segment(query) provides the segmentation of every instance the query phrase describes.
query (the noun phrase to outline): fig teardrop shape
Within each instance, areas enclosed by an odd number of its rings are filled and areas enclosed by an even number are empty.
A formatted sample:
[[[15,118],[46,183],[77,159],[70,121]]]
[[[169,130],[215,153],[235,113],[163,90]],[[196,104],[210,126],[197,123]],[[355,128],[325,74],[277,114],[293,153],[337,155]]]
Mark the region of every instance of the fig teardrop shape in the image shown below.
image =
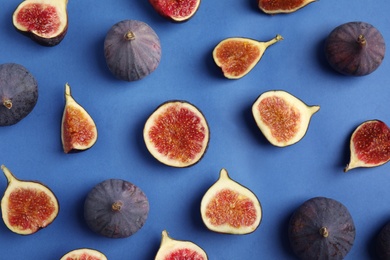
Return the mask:
[[[162,233],[162,238],[161,242],[160,247],[155,257],[155,260],[180,259],[203,260],[207,260],[208,257],[205,251],[200,247],[194,243],[190,241],[177,240],[172,238],[168,235],[168,233],[165,229]]]
[[[204,195],[201,202],[201,216],[204,223],[209,230],[220,233],[233,234],[246,234],[254,232],[260,224],[262,217],[262,208],[260,202],[256,196],[252,191],[230,178],[226,169],[221,169],[219,178],[207,191]]]
[[[358,167],[373,167],[382,165],[386,163],[390,160],[390,130],[388,126],[383,122],[379,120],[369,120],[359,125],[354,131],[350,139],[350,161],[343,171],[345,172]]]
[[[63,112],[61,128],[61,137],[63,149],[66,154],[74,150],[80,151],[88,149],[94,145],[97,139],[97,129],[94,121],[88,113],[80,104],[76,102],[71,93],[70,85],[66,84],[65,87],[65,107]]]
[[[278,90],[274,91],[266,91],[257,98],[252,107],[252,113],[257,125],[269,142],[275,146],[282,147],[288,146],[296,143],[302,139],[307,131],[312,115],[316,113],[320,108],[319,106],[308,106],[300,100],[286,91]]]
[[[294,12],[302,8],[311,3],[317,1],[315,0],[258,0],[258,5],[259,9],[268,14],[289,13],[290,13]]]
[[[241,78],[250,72],[260,60],[268,47],[284,39],[281,35],[277,35],[276,37],[266,42],[262,42],[255,40],[247,38],[238,37],[232,38],[228,38],[220,42],[214,49],[212,54],[215,62],[217,66],[221,68],[223,73],[226,78],[231,79],[237,79]]]
[[[59,211],[59,204],[57,199],[53,192],[46,186],[39,182],[33,181],[23,181],[16,178],[6,166],[2,165],[1,168],[8,181],[8,185],[1,201],[1,205],[2,217],[6,225],[12,232],[23,235],[27,235],[32,234],[51,224],[57,216]]]

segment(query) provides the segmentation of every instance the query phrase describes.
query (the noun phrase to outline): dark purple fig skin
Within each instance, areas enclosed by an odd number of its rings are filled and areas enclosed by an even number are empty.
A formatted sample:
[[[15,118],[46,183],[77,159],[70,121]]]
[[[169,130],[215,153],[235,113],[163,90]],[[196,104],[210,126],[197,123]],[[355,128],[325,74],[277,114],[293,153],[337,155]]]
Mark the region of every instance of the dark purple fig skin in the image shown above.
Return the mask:
[[[7,126],[16,124],[28,115],[32,111],[36,104],[38,99],[38,87],[37,82],[33,75],[23,66],[15,63],[6,63],[0,65],[0,126]],[[11,102],[12,106],[8,103]]]
[[[348,210],[344,205],[337,201],[329,198],[321,197],[315,197],[304,202],[293,214],[289,222],[288,231],[288,235],[291,247],[296,255],[303,260],[308,260],[312,259],[321,260],[342,260],[348,253],[353,245],[355,237],[355,226],[352,218]]]
[[[140,80],[154,71],[159,65],[161,58],[161,47],[159,38],[155,32],[150,26],[143,22],[135,20],[124,20],[112,26],[106,36],[104,43],[104,52],[107,65],[112,74],[119,79],[126,81],[133,81]]]
[[[143,191],[133,184],[127,181],[118,179],[108,179],[96,185],[87,195],[84,205],[84,217],[89,228],[95,232],[106,237],[113,238],[124,238],[132,235],[142,228],[146,221],[149,211],[149,203],[147,198]],[[113,207],[114,203],[120,203],[120,209],[116,209]]]
[[[380,231],[376,239],[376,252],[379,259],[384,260],[389,260],[390,258],[390,222],[389,222],[385,224]]]
[[[343,74],[353,76],[362,76],[370,74],[378,68],[384,59],[386,46],[384,39],[380,32],[372,25],[364,22],[348,22],[337,27],[330,33],[325,42],[325,50],[326,58],[332,68]]]

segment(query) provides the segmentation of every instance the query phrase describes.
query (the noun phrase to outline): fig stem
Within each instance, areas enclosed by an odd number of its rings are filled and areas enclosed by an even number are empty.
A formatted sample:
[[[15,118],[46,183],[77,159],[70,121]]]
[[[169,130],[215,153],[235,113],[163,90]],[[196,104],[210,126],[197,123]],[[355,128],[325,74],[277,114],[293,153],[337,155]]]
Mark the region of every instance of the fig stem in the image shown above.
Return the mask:
[[[358,37],[357,41],[361,47],[365,46],[367,42],[365,36],[362,34],[361,33]]]
[[[266,42],[264,42],[264,44],[265,48],[266,48],[284,39],[281,35],[277,34],[274,38]]]
[[[14,178],[15,180],[15,178],[11,172],[5,165],[1,165],[1,170],[2,170],[4,174],[7,179],[8,183],[10,183]]]
[[[3,104],[7,109],[11,109],[12,107],[12,101],[9,99],[5,99],[3,100]]]
[[[112,210],[116,212],[120,211],[123,205],[124,204],[120,201],[117,201],[113,203],[112,206]]]
[[[327,228],[326,227],[322,227],[319,231],[322,237],[323,236],[325,238],[329,236],[329,233]]]
[[[127,31],[129,32],[125,33],[124,38],[129,41],[136,39],[135,38],[135,34],[131,31]]]

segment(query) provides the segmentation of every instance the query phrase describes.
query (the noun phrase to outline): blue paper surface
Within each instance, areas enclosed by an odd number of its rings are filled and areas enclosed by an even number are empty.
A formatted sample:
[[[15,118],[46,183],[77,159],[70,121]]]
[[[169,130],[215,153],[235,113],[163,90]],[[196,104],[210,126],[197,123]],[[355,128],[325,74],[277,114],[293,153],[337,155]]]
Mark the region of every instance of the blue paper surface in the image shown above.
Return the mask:
[[[330,68],[324,57],[323,46],[326,36],[338,25],[352,21],[366,21],[379,29],[386,40],[390,39],[389,14],[390,6],[387,0],[369,1],[317,1],[291,14],[269,15],[263,13],[257,8],[256,1],[203,1],[194,17],[186,23],[172,23],[157,14],[147,0],[139,1],[120,0],[114,1],[68,1],[69,28],[67,35],[59,45],[52,47],[43,47],[17,32],[12,26],[12,15],[19,1],[3,0],[0,9],[0,63],[13,62],[22,64],[36,77],[39,87],[38,103],[30,115],[16,125],[0,128],[0,163],[5,165],[21,180],[39,180],[52,189],[60,201],[60,214],[50,226],[30,236],[22,236],[12,233],[1,221],[0,226],[0,248],[7,259],[58,259],[70,250],[86,247],[99,250],[112,260],[133,259],[142,260],[153,259],[159,248],[162,230],[166,229],[172,238],[192,241],[202,247],[211,259],[225,260],[258,259],[295,259],[287,238],[287,227],[289,218],[295,209],[307,199],[317,196],[330,197],[343,203],[350,211],[356,226],[356,241],[346,259],[370,259],[374,257],[374,239],[379,230],[390,218],[390,164],[370,169],[356,169],[344,174],[343,170],[349,159],[349,139],[352,132],[360,123],[372,119],[379,119],[390,124],[389,105],[390,93],[389,60],[386,55],[381,66],[370,75],[362,77],[349,77],[338,74]],[[168,167],[155,160],[146,149],[142,133],[145,121],[158,105],[172,99],[186,100],[197,106],[204,114],[209,123],[211,137],[208,149],[203,159],[196,165],[183,169]],[[83,202],[90,188],[109,177],[125,179],[139,186],[149,198],[150,212],[144,227],[131,237],[123,239],[111,239],[99,236],[88,229],[83,218]],[[105,63],[103,48],[104,37],[113,24],[126,19],[142,20],[154,29],[160,38],[162,49],[162,59],[157,69],[147,77],[137,82],[119,81],[110,73]],[[200,202],[204,193],[218,179],[220,168],[226,168],[231,178],[252,190],[262,203],[263,217],[260,227],[251,234],[241,236],[212,233],[203,225],[200,214]],[[322,108],[313,117],[305,136],[300,142],[285,148],[274,147],[266,140],[254,122],[251,112],[251,105],[262,92],[275,89],[287,91],[310,105],[318,105]],[[227,80],[212,59],[212,50],[223,39],[237,36],[267,41],[277,34],[281,34],[285,39],[268,48],[261,60],[248,75],[238,80]],[[74,98],[94,117],[98,130],[98,142],[89,150],[74,154],[66,154],[61,150],[60,127],[63,108],[65,82],[70,84]],[[0,177],[0,193],[6,189],[6,179]]]

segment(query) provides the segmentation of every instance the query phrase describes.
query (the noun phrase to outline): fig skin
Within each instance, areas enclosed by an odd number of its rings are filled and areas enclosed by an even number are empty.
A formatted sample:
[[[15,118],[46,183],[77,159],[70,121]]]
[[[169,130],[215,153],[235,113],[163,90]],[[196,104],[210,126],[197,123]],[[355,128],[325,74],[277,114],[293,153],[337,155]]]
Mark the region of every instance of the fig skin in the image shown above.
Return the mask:
[[[8,126],[16,124],[26,117],[34,108],[38,99],[38,85],[36,80],[32,74],[22,65],[14,63],[6,63],[0,65],[0,126]]]
[[[201,0],[174,1],[169,0],[149,0],[149,2],[158,14],[174,23],[180,23],[185,22],[189,20],[195,15],[199,8],[201,1]],[[182,8],[186,11],[191,8],[187,7],[189,6],[182,7],[182,6],[174,8],[176,7],[173,5],[178,5],[193,4],[191,3],[196,3],[195,4],[189,14],[184,15],[183,16],[180,8]]]
[[[348,76],[364,76],[372,73],[380,66],[384,58],[386,47],[384,39],[380,32],[372,25],[365,22],[358,21],[356,22],[349,22],[338,26],[330,32],[325,42],[325,55],[329,64],[335,71]]]
[[[13,13],[13,24],[15,29],[21,34],[30,38],[42,46],[51,47],[58,45],[63,40],[67,33],[68,29],[68,17],[67,8],[68,0],[25,0],[20,3]],[[34,15],[39,12],[46,17],[37,19]],[[41,22],[48,18],[49,14],[53,20],[42,24]],[[27,11],[27,14],[20,14],[26,10],[34,10],[30,13]],[[44,13],[42,8],[46,8]],[[48,29],[51,25],[53,28]]]
[[[390,258],[390,222],[387,222],[381,229],[376,238],[375,243],[375,248],[377,256],[379,260],[389,260]]]

